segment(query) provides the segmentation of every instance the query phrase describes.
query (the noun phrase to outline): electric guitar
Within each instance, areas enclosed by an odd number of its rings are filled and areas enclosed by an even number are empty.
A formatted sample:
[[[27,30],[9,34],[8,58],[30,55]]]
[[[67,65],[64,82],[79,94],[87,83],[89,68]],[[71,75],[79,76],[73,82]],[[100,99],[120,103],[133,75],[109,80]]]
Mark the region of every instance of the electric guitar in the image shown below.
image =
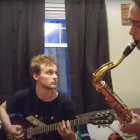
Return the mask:
[[[17,115],[10,117],[10,118],[12,125],[18,125],[22,126],[22,130],[24,133],[24,135],[25,139],[23,140],[36,140],[35,137],[36,135],[46,133],[57,130],[58,126],[59,128],[59,123],[56,123],[42,126],[38,127],[34,127],[34,125],[32,124],[24,118],[22,116]],[[70,120],[70,122],[71,126],[75,126],[84,124],[89,123],[93,124],[94,125],[99,125],[112,124],[114,120],[114,116],[109,112],[108,111],[106,112],[99,113],[101,112],[96,113],[96,115],[92,115],[91,117],[84,117],[78,118],[74,120]],[[10,136],[10,134],[5,131],[4,131],[6,135],[8,136],[8,140],[16,140],[14,139]],[[4,126],[3,129],[4,130]]]

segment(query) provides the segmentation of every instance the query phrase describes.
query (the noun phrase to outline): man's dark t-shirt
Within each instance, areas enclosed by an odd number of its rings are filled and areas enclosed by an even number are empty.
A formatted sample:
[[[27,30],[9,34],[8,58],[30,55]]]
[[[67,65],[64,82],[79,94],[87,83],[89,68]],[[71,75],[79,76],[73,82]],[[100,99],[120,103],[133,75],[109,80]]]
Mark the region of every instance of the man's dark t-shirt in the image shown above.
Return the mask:
[[[35,91],[35,88],[31,88],[33,89],[20,90],[11,97],[6,102],[7,111],[9,114],[18,113],[22,114],[25,119],[27,116],[34,115],[32,116],[38,115],[38,119],[40,119],[43,117],[45,121],[45,124],[50,124],[55,123],[62,122],[62,120],[72,120],[76,118],[75,111],[72,103],[70,99],[64,95],[60,93],[58,95],[53,101],[47,102],[42,101],[37,95]],[[44,136],[42,140],[62,140],[62,137],[59,135],[57,131],[53,131]],[[53,116],[53,120],[51,119]]]

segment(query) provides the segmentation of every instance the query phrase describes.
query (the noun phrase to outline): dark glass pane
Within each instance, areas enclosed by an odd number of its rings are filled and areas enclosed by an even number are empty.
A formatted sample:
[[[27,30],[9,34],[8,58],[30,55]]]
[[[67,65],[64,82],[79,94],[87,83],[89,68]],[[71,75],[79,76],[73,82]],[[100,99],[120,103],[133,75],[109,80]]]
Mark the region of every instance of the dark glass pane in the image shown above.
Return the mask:
[[[66,28],[66,20],[60,20],[61,26],[62,28]]]
[[[67,36],[66,29],[61,29],[61,43],[67,43]]]
[[[66,20],[61,20],[51,19],[47,19],[46,18],[45,23],[52,23],[59,24],[60,23],[62,28],[66,28]]]
[[[70,84],[69,72],[68,57],[68,53],[67,48],[45,48],[44,52],[46,53],[44,54],[49,54],[53,56],[57,61],[58,73],[58,81],[57,90],[61,92],[69,97],[71,97]]]
[[[45,23],[55,23],[59,24],[60,20],[52,19],[45,19]]]

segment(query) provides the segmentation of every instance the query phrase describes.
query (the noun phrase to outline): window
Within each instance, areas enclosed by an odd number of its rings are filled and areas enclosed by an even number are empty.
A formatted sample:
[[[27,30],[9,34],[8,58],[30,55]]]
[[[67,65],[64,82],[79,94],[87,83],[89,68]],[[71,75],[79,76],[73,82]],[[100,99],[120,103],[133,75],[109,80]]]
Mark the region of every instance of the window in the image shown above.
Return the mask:
[[[45,22],[45,47],[67,47],[67,43],[66,28],[66,21],[64,20],[58,20],[50,19],[46,19]]]

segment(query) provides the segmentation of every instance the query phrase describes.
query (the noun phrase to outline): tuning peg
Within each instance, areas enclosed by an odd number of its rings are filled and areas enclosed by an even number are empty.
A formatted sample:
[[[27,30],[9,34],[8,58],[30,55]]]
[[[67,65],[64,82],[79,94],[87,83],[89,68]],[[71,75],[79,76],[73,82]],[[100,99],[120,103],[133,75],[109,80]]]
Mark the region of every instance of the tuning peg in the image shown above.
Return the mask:
[[[98,121],[95,121],[96,124],[98,124]]]
[[[110,112],[108,110],[105,115],[108,116],[109,116]]]
[[[108,111],[105,113],[109,114],[111,112]]]
[[[104,122],[109,123],[109,121],[107,120]]]
[[[101,123],[105,122],[103,121],[105,120],[100,120]]]
[[[100,128],[102,126],[99,125],[96,127]]]
[[[102,115],[105,115],[105,112],[102,112]]]
[[[100,116],[102,114],[99,112],[97,112],[97,116]]]

